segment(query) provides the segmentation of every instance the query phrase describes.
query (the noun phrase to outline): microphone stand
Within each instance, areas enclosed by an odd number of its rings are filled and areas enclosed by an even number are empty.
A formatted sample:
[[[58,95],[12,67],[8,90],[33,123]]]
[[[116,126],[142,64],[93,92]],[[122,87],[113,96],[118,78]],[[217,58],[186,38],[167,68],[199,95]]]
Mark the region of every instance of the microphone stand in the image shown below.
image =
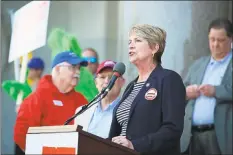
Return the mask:
[[[107,88],[107,91],[105,87],[101,92],[102,93],[100,93],[93,99],[87,104],[81,107],[83,108],[78,112],[72,116],[72,117],[65,121],[64,125],[68,125],[71,121],[84,112],[92,106],[101,100],[107,95],[109,91]],[[94,102],[95,100],[99,98],[100,96],[100,99],[96,102]]]

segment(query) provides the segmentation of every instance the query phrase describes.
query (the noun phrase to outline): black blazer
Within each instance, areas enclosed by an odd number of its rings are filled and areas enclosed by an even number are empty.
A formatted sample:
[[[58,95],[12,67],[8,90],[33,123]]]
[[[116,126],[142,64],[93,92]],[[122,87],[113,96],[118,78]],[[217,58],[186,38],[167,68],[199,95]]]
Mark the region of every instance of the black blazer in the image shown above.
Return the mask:
[[[176,72],[162,68],[159,64],[152,72],[144,85],[132,103],[129,116],[128,125],[126,131],[126,137],[131,141],[133,145],[135,150],[139,152],[144,154],[171,155],[176,155],[180,154],[180,139],[183,129],[185,110],[185,102],[186,92],[185,87],[181,78]],[[119,106],[127,97],[130,93],[133,88],[134,83],[137,81],[138,76],[136,79],[129,84],[124,92],[119,104],[115,108],[113,114],[113,118],[109,135],[109,139],[120,135],[121,131],[121,127],[117,121],[116,116],[116,111]],[[152,88],[155,88],[157,91],[157,96],[152,100],[147,100],[145,97],[146,92]]]

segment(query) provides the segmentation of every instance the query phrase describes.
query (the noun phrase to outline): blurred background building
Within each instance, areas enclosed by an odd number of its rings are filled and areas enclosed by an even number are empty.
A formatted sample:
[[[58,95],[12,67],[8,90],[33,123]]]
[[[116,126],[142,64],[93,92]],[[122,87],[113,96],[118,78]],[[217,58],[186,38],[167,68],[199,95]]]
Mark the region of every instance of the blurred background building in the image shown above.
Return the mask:
[[[209,54],[208,45],[208,26],[210,21],[218,17],[224,17],[228,18],[232,21],[232,1],[75,1],[51,1],[48,25],[48,35],[52,28],[62,28],[76,36],[82,48],[91,47],[95,48],[99,54],[100,61],[107,59],[112,59],[116,61],[120,61],[126,64],[126,71],[125,75],[127,83],[136,76],[135,68],[128,62],[128,30],[133,24],[140,23],[152,24],[164,28],[167,32],[167,43],[164,54],[162,58],[162,63],[163,67],[174,70],[179,73],[182,77],[186,74],[188,67],[199,57]],[[1,58],[0,62],[1,68],[1,81],[8,80],[14,80],[14,63],[8,63],[8,58],[11,33],[11,26],[10,17],[8,13],[11,10],[15,11],[30,2],[28,1],[1,1]],[[0,95],[1,99],[1,154],[14,154],[13,133],[13,129],[16,115],[15,110],[15,102],[1,89]],[[45,74],[50,73],[51,55],[51,50],[46,46],[33,51],[33,56],[40,56],[45,62]],[[29,22],[24,24],[30,24],[30,20]]]

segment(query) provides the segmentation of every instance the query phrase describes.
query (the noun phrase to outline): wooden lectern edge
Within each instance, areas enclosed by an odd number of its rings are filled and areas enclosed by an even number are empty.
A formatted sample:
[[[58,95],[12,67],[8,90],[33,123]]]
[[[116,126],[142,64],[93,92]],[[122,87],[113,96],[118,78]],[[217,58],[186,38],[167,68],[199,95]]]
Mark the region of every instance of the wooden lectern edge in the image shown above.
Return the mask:
[[[56,133],[71,132],[76,132],[78,127],[76,126],[78,125],[63,125],[59,126],[47,126],[33,127],[29,127],[27,134],[48,133]]]
[[[116,147],[120,149],[122,149],[126,151],[128,151],[136,155],[140,155],[140,153],[136,151],[131,149],[115,143],[113,142],[109,139],[105,139],[101,137],[95,135],[82,130],[82,126],[78,126],[77,129],[78,132],[83,134],[83,135],[87,136],[92,139],[96,139],[100,142],[104,143],[108,145]]]

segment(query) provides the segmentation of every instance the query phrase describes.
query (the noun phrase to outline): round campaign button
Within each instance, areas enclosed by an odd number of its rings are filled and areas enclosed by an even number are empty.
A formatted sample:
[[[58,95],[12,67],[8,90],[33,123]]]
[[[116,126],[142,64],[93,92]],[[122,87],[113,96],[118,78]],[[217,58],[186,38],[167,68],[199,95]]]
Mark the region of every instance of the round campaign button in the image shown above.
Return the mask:
[[[154,88],[152,88],[148,90],[145,95],[145,99],[150,100],[152,100],[156,98],[157,94],[157,90]]]

